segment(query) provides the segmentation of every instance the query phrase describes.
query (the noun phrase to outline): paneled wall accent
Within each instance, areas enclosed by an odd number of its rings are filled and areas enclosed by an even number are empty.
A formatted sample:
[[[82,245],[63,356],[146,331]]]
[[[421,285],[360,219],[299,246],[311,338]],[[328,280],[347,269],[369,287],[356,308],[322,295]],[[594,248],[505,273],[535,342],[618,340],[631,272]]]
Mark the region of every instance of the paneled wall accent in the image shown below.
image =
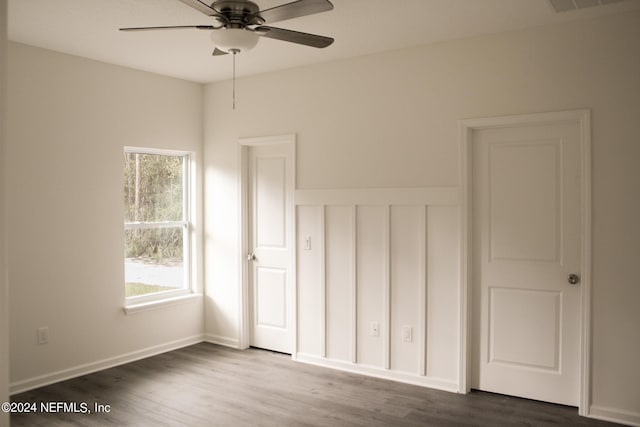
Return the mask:
[[[295,358],[301,361],[453,391],[457,390],[458,380],[457,376],[459,331],[459,192],[457,188],[405,188],[397,189],[296,190],[297,241],[298,332]]]

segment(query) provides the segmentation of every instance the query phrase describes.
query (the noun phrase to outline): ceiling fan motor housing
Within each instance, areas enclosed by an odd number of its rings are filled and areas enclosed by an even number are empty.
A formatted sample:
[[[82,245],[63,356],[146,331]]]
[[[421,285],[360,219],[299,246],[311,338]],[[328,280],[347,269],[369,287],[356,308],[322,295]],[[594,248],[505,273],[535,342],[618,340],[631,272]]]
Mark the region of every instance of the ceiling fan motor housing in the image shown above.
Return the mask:
[[[259,8],[256,4],[250,1],[224,0],[219,0],[211,3],[211,8],[213,9],[226,18],[226,22],[224,19],[216,17],[226,28],[244,28],[249,25],[262,25],[265,21],[258,14]]]
[[[246,27],[250,25],[260,25],[265,21],[257,15],[260,8],[254,3],[250,1],[224,0],[219,0],[211,3],[211,8],[215,10],[226,19],[220,17],[215,18],[223,24],[223,28],[217,31],[212,31],[210,35],[212,41],[218,49],[228,53],[237,53],[250,50],[257,45],[259,39],[258,35]]]

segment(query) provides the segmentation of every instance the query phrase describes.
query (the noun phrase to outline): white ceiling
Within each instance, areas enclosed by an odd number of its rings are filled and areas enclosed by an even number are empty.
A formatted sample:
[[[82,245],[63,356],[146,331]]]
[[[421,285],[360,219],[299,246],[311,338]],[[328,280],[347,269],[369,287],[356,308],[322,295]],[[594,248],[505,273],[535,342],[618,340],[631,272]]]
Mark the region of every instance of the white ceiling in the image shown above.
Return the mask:
[[[329,12],[278,22],[274,26],[334,37],[336,42],[327,48],[319,49],[263,38],[255,49],[237,56],[237,76],[243,76],[436,42],[588,18],[640,9],[640,0],[625,0],[607,5],[556,14],[546,0],[332,0],[335,9]],[[126,33],[118,31],[119,27],[214,24],[211,19],[177,0],[9,0],[9,38],[14,41],[110,63],[203,83],[230,79],[232,74],[232,58],[228,56],[211,57],[213,47],[206,30],[180,30]],[[288,2],[291,0],[254,0],[263,9]]]

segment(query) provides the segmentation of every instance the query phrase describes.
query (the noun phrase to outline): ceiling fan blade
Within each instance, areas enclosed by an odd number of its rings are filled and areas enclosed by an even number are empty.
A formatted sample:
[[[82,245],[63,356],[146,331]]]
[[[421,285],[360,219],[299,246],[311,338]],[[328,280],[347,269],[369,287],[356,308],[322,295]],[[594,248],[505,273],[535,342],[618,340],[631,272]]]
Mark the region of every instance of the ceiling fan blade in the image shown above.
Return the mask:
[[[228,53],[221,50],[216,47],[213,52],[212,55],[213,56],[218,56],[227,55]]]
[[[328,46],[335,42],[333,38],[306,33],[274,27],[264,26],[256,27],[254,31],[260,35],[260,36],[299,44],[319,48],[323,48]]]
[[[295,18],[332,10],[334,7],[330,1],[326,0],[298,0],[289,3],[260,11],[254,14],[262,18],[266,22],[271,23]]]
[[[185,4],[203,13],[208,16],[218,18],[225,22],[227,21],[227,18],[222,15],[205,3],[201,1],[197,0],[178,0]]]
[[[206,25],[193,25],[189,26],[167,26],[145,27],[140,27],[120,28],[119,31],[141,31],[154,30],[177,29],[189,29],[212,30],[217,28],[217,27]]]

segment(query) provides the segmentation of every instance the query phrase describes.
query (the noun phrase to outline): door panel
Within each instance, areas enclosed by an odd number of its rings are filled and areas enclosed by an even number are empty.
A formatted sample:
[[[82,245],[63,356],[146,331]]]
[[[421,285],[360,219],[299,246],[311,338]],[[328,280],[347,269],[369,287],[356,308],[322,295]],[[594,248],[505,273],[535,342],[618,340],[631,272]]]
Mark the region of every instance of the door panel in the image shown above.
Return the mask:
[[[263,157],[257,156],[255,160],[255,174],[254,187],[256,204],[255,209],[256,216],[255,223],[256,247],[284,248],[286,244],[286,231],[285,227],[286,213],[286,159],[281,157]]]
[[[293,159],[288,145],[283,144],[249,147],[248,187],[249,199],[249,250],[254,254],[254,258],[248,261],[251,313],[251,330],[250,345],[280,352],[291,353],[291,342],[292,321],[290,313],[292,286],[291,261],[292,247],[292,218]]]
[[[488,391],[577,406],[579,397],[579,341],[580,325],[579,312],[580,288],[567,283],[568,274],[580,274],[580,144],[580,130],[577,122],[518,126],[476,130],[473,135],[473,352],[472,387]]]
[[[490,181],[489,185],[491,257],[492,260],[558,261],[560,237],[559,189],[558,168],[561,140],[516,143],[490,143],[489,164]]]
[[[497,363],[510,364],[514,366],[529,367],[558,371],[561,309],[561,296],[560,292],[521,289],[497,288],[489,287],[490,298],[489,305],[489,363]]]
[[[256,301],[256,326],[269,326],[279,328],[286,328],[286,270],[269,268],[261,268],[256,268],[255,287],[257,296]]]

